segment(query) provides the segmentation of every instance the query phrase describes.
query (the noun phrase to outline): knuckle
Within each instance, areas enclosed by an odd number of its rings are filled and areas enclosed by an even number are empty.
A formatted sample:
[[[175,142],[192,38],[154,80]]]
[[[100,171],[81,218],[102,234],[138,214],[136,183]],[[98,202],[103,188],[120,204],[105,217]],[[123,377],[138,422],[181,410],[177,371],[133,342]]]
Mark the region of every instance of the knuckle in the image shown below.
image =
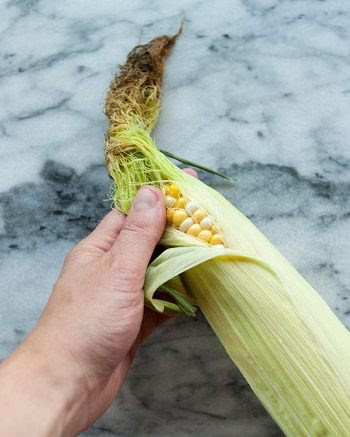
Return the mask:
[[[135,291],[138,292],[141,290],[144,282],[144,275],[140,272],[137,271],[130,268],[121,267],[118,262],[115,266],[114,270],[116,273],[117,286],[118,290],[130,293]]]
[[[130,291],[127,293],[123,294],[123,297],[119,305],[119,306],[123,306],[123,308],[139,308],[140,305],[143,304],[144,298],[142,291],[142,289],[137,289],[139,290],[134,290]]]
[[[89,247],[88,241],[87,238],[84,238],[70,250],[64,259],[64,265],[72,264],[78,262],[83,258],[85,254]]]
[[[69,251],[64,260],[64,262],[65,264],[73,262],[79,258],[81,254],[81,247],[78,245],[77,244],[74,248]]]
[[[136,219],[138,220],[132,219],[134,220],[127,220],[124,225],[123,227],[123,231],[124,230],[131,233],[135,233],[137,234],[141,232],[147,227],[147,223],[146,221],[141,219]]]
[[[127,236],[127,239],[137,244],[153,243],[156,244],[158,240],[155,232],[150,228],[146,222],[142,221],[134,222],[135,221],[125,222],[122,233]]]

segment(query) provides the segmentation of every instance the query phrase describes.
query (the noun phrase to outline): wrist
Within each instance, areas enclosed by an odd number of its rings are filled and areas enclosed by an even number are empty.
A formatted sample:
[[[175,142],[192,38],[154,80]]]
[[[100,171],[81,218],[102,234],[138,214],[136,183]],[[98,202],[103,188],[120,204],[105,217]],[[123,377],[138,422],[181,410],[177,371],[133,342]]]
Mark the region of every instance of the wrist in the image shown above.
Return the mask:
[[[0,409],[4,418],[0,424],[0,435],[22,435],[31,434],[39,436],[74,436],[85,427],[87,414],[86,409],[86,403],[88,399],[87,387],[83,377],[73,363],[68,363],[63,354],[58,354],[54,348],[45,345],[31,334],[10,357],[3,362],[0,367]]]

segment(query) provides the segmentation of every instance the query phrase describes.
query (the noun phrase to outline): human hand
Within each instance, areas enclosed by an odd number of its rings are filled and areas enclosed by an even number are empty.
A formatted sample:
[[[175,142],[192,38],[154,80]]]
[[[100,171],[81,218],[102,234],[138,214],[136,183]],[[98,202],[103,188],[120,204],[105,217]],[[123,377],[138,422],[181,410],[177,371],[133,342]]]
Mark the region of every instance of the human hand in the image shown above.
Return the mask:
[[[0,431],[5,430],[7,435],[21,435],[20,430],[36,429],[35,435],[75,435],[88,427],[106,411],[122,384],[139,344],[166,317],[144,308],[142,288],[147,265],[165,226],[165,208],[162,192],[152,187],[140,189],[128,217],[112,210],[101,222],[93,232],[76,246],[67,257],[60,275],[47,305],[35,328],[20,346],[0,367],[0,381],[4,383],[0,395],[0,408],[11,405],[8,424],[4,420],[0,426]],[[24,402],[24,409],[21,413],[21,424],[10,422],[13,407],[19,409]],[[192,175],[196,175],[195,171],[187,170]],[[25,404],[30,399],[30,405]]]

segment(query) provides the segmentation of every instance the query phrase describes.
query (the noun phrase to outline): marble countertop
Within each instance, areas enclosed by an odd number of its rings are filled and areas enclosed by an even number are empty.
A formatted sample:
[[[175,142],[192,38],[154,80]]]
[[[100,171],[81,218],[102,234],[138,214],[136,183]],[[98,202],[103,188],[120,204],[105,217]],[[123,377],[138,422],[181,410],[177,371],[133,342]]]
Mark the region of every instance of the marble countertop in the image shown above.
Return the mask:
[[[8,0],[0,4],[0,303],[0,359],[4,358],[21,340],[34,323],[44,306],[67,251],[93,228],[110,207],[106,200],[109,184],[103,162],[103,139],[105,127],[103,104],[109,81],[132,47],[162,33],[174,33],[185,15],[185,28],[167,63],[164,88],[164,107],[155,134],[158,144],[172,152],[203,164],[218,167],[239,181],[232,188],[216,178],[203,175],[204,179],[226,195],[265,233],[321,294],[345,324],[350,327],[350,121],[350,3],[344,0],[226,0],[211,2],[202,0],[98,1]],[[199,316],[195,321],[180,317],[163,326],[142,347],[120,395],[105,416],[83,435],[92,436],[226,436],[260,437],[281,435],[229,358],[203,318]]]

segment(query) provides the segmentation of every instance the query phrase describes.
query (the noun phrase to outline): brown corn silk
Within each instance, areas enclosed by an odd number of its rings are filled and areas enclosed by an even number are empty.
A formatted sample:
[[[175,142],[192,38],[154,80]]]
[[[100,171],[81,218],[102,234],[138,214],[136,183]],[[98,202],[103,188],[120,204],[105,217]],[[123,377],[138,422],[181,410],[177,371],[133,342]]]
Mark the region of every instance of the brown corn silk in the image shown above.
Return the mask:
[[[212,247],[206,242],[184,232],[169,221],[160,243],[167,249],[148,267],[145,284],[145,303],[159,312],[191,314],[191,305],[197,305],[203,312],[231,358],[239,368],[259,398],[287,436],[347,436],[350,430],[350,334],[318,294],[249,220],[216,191],[180,171],[158,150],[150,134],[159,116],[163,60],[176,40],[176,36],[161,36],[145,45],[136,47],[131,51],[124,66],[112,82],[106,101],[106,112],[109,123],[106,139],[106,159],[108,171],[114,182],[114,202],[116,208],[127,213],[138,189],[144,184],[153,184],[168,192],[170,184],[176,184],[181,196],[193,202],[214,220],[215,228],[225,240],[225,247]],[[169,300],[157,294],[159,289],[171,296]]]

